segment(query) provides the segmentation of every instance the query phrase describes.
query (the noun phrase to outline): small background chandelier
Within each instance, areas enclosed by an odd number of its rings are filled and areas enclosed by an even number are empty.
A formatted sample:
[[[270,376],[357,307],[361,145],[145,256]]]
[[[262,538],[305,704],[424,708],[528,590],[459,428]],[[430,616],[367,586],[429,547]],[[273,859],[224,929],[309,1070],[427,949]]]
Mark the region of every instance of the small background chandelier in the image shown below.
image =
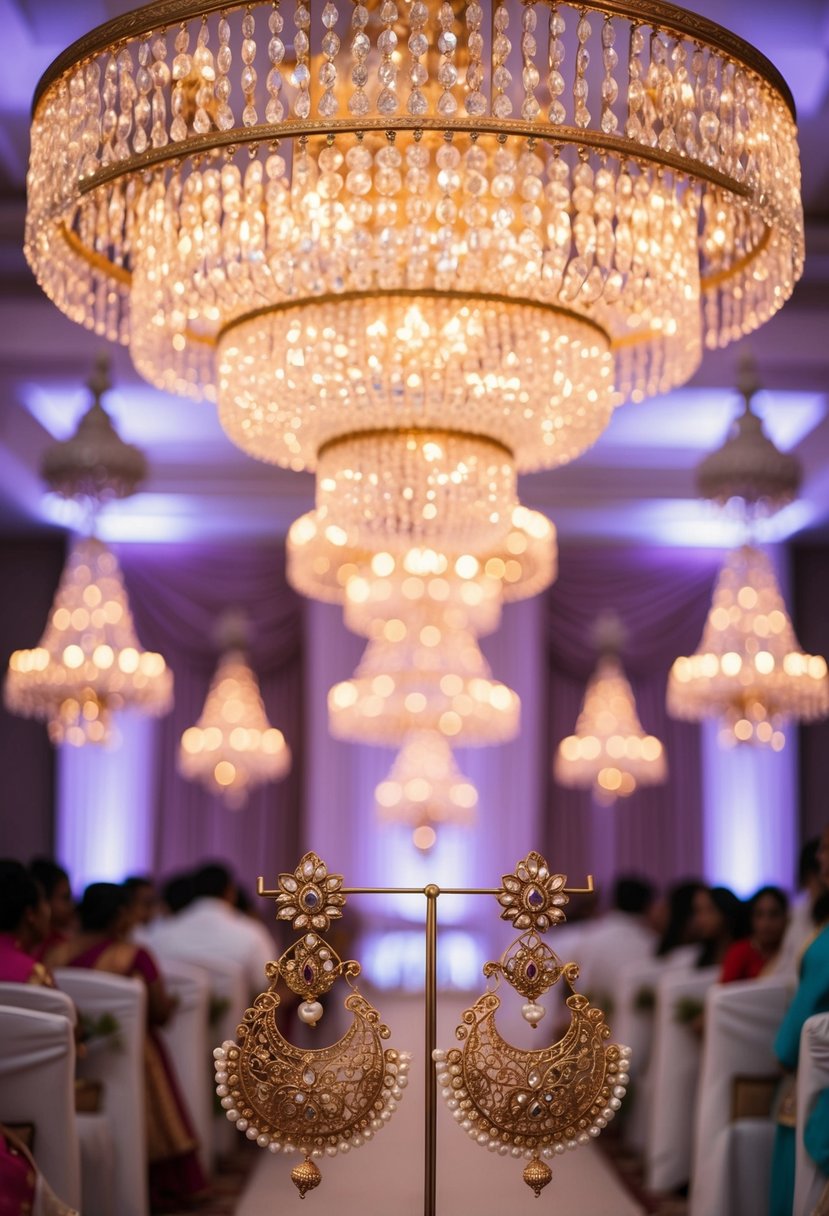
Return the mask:
[[[35,649],[13,652],[4,689],[4,701],[9,711],[45,720],[53,743],[107,743],[111,738],[112,712],[127,707],[155,716],[166,714],[172,706],[172,675],[160,654],[142,651],[135,632],[123,578],[115,555],[99,540],[92,538],[77,541],[67,560],[43,636]],[[43,455],[42,474],[51,490],[88,508],[90,527],[107,502],[135,494],[148,471],[142,451],[122,441],[100,401],[111,386],[108,358],[100,357],[88,382],[94,400],[69,440],[50,445]]]
[[[221,5],[173,0],[116,19],[69,48],[47,72],[35,95],[25,252],[43,289],[70,317],[130,347],[136,367],[151,383],[178,394],[214,398],[229,437],[257,458],[317,473],[317,506],[366,547],[397,551],[424,544],[445,549],[455,534],[476,548],[498,545],[508,531],[518,473],[571,461],[598,437],[619,401],[668,391],[693,374],[704,346],[723,346],[762,324],[786,300],[802,270],[803,233],[796,131],[790,94],[776,70],[751,47],[704,19],[657,1],[601,5],[496,0],[454,7],[446,0],[309,5],[304,1]]]
[[[376,811],[380,820],[409,824],[412,828],[412,841],[417,848],[427,851],[436,843],[439,828],[444,825],[470,827],[474,824],[478,795],[474,785],[463,776],[457,767],[450,745],[438,731],[424,731],[411,734],[401,748],[386,779],[377,786],[375,792]]]
[[[616,798],[630,796],[638,786],[662,784],[667,778],[667,767],[663,745],[657,738],[644,732],[638,718],[634,696],[618,656],[623,637],[620,620],[615,615],[607,614],[597,620],[595,631],[596,641],[601,653],[596,669],[588,683],[574,734],[563,739],[557,748],[553,769],[555,780],[563,786],[592,790],[598,803],[611,804]]]
[[[717,580],[703,634],[695,654],[675,660],[668,681],[667,706],[673,717],[697,721],[710,717],[721,719],[720,741],[728,746],[747,741],[780,750],[785,742],[783,727],[788,720],[811,721],[829,715],[829,682],[825,658],[804,654],[796,637],[769,558],[762,550],[747,544],[728,555]]]
[[[220,796],[231,809],[244,807],[251,790],[263,784],[280,780],[290,772],[291,754],[282,732],[270,724],[265,711],[258,683],[245,655],[246,629],[244,618],[235,612],[226,615],[218,627],[225,649],[218,663],[198,722],[184,731],[179,748],[179,769],[186,778],[200,782],[209,792]]]
[[[120,569],[114,554],[100,541],[91,537],[76,542],[65,566],[44,633],[37,647],[12,653],[4,689],[4,703],[11,712],[45,720],[53,743],[104,743],[110,738],[112,712],[127,707],[156,717],[167,713],[172,705],[172,675],[160,654],[141,650],[135,631]]]
[[[736,503],[746,520],[772,515],[795,499],[800,488],[802,473],[800,463],[795,456],[780,451],[765,433],[761,419],[752,411],[751,404],[760,387],[756,366],[751,356],[744,356],[740,362],[737,387],[744,400],[744,410],[734,420],[728,436],[722,446],[700,461],[696,473],[698,491],[701,497],[712,500],[723,507]]]

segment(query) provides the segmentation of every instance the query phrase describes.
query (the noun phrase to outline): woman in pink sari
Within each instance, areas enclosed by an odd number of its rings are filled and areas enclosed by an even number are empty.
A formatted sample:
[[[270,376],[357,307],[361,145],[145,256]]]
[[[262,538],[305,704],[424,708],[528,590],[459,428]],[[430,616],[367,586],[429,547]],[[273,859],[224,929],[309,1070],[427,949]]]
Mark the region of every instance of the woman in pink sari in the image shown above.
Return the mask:
[[[145,1080],[151,1205],[154,1211],[176,1211],[200,1199],[207,1191],[207,1184],[196,1154],[196,1139],[171,1065],[156,1030],[168,1020],[176,1006],[166,991],[157,965],[149,951],[123,939],[129,927],[128,894],[122,887],[107,883],[96,883],[88,887],[79,906],[80,932],[73,940],[56,946],[47,957],[49,965],[93,969],[142,980],[147,987],[148,1023],[145,1039]]]
[[[17,861],[2,859],[0,863],[0,981],[48,986],[53,986],[52,974],[35,958],[35,952],[50,932],[50,910],[42,890],[23,865]]]

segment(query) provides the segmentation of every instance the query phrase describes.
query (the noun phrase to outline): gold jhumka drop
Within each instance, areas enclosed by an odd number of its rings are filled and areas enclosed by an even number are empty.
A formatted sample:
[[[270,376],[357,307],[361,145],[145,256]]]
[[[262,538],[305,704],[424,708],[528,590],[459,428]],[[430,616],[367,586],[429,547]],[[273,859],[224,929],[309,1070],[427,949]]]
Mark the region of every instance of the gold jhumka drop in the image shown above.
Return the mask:
[[[270,987],[256,998],[237,1029],[237,1041],[228,1040],[215,1050],[216,1089],[229,1120],[263,1149],[302,1153],[303,1160],[290,1174],[302,1198],[322,1181],[315,1159],[334,1156],[369,1141],[391,1117],[407,1084],[410,1055],[382,1045],[391,1035],[377,1011],[351,983],[360,973],[359,962],[341,960],[322,935],[343,912],[342,875],[330,874],[325,863],[311,851],[302,858],[294,872],[280,874],[275,898],[277,919],[289,921],[302,935],[279,959],[265,968]],[[321,1049],[301,1049],[286,1041],[277,1025],[276,1014],[281,1002],[277,989],[280,980],[303,1001],[298,1011],[301,1022],[314,1027],[324,1013],[320,999],[341,977],[354,988],[343,1004],[352,1017],[352,1025],[336,1043]]]
[[[628,1082],[629,1049],[607,1041],[611,1035],[603,1013],[574,989],[580,971],[576,962],[563,963],[540,935],[564,920],[566,876],[551,873],[543,856],[532,851],[503,880],[497,896],[502,916],[522,932],[497,962],[486,962],[483,971],[498,986],[502,978],[526,1000],[521,1013],[534,1030],[547,1012],[538,999],[562,979],[567,986],[570,1025],[563,1038],[549,1046],[527,1051],[505,1042],[494,1024],[501,1001],[494,990],[488,990],[463,1014],[455,1035],[462,1045],[448,1051],[436,1050],[433,1055],[443,1095],[458,1124],[483,1146],[502,1155],[528,1159],[522,1176],[537,1198],[553,1176],[547,1160],[598,1136],[620,1107]]]

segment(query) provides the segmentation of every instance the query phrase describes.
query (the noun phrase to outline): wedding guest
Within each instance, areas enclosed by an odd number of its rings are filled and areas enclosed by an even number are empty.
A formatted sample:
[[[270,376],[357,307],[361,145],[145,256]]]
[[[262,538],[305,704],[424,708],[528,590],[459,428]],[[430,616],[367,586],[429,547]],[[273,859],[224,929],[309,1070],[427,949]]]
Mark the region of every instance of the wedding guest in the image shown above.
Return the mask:
[[[124,939],[130,925],[127,891],[120,885],[96,882],[87,888],[79,906],[80,932],[76,938],[55,948],[47,958],[56,966],[91,969],[142,980],[147,990],[148,1025],[145,1037],[145,1087],[151,1205],[155,1211],[175,1211],[206,1193],[206,1181],[196,1154],[196,1142],[185,1105],[180,1094],[175,1076],[157,1031],[171,1016],[176,1004],[167,993],[156,962],[146,949]]]
[[[127,909],[134,929],[145,930],[154,920],[158,911],[158,898],[153,880],[147,876],[136,875],[124,878],[123,885],[128,897]]]
[[[22,864],[16,860],[0,860],[0,981],[55,986],[50,972],[33,954],[47,937],[50,930],[50,908],[42,889]]]
[[[68,940],[74,930],[75,906],[69,876],[66,870],[52,859],[45,857],[36,857],[30,862],[29,870],[35,880],[42,888],[50,907],[51,916],[50,931],[47,939],[38,947],[36,956],[41,960],[52,945]]]
[[[734,942],[727,951],[723,960],[720,983],[754,979],[772,973],[779,954],[788,922],[788,897],[779,887],[766,886],[759,889],[750,900],[748,905],[751,928],[750,936]]]
[[[729,889],[724,887],[702,888],[693,895],[690,932],[692,940],[700,943],[700,949],[696,961],[696,968],[704,968],[716,965],[721,965],[729,948],[734,942],[747,935],[748,921],[745,904]]]
[[[802,956],[797,989],[776,1037],[774,1047],[776,1056],[788,1073],[778,1099],[776,1135],[772,1165],[770,1216],[791,1216],[794,1192],[796,1087],[795,1082],[801,1031],[804,1023],[812,1014],[829,1012],[829,910],[824,899],[818,899],[815,912],[821,919],[821,928]],[[825,886],[829,886],[829,827],[822,835],[817,853],[821,880]],[[829,1141],[829,1127],[823,1128],[823,1135],[810,1119],[811,1132],[825,1142]]]
[[[819,837],[806,842],[802,847],[799,858],[797,880],[798,895],[793,902],[788,927],[779,953],[773,967],[774,973],[796,981],[802,956],[805,950],[814,938],[818,930],[815,918],[815,909],[821,899],[826,898],[826,887],[822,881],[818,853],[820,842]]]
[[[631,966],[652,956],[656,945],[656,937],[647,917],[656,896],[650,881],[634,876],[619,876],[614,885],[612,907],[605,915],[591,923],[580,943],[580,979],[584,991],[607,1012],[612,1012],[623,972]]]
[[[237,888],[229,869],[220,863],[209,863],[193,874],[193,901],[179,913],[159,924],[152,938],[160,953],[166,951],[186,957],[189,952],[209,950],[243,965],[251,994],[261,992],[265,984],[265,965],[277,956],[276,943],[260,920],[239,912],[235,906]]]
[[[692,938],[693,926],[694,900],[698,892],[705,891],[705,886],[700,880],[686,879],[671,886],[666,895],[655,905],[658,910],[652,918],[660,935],[654,957],[672,962],[680,957],[692,963],[697,951]]]

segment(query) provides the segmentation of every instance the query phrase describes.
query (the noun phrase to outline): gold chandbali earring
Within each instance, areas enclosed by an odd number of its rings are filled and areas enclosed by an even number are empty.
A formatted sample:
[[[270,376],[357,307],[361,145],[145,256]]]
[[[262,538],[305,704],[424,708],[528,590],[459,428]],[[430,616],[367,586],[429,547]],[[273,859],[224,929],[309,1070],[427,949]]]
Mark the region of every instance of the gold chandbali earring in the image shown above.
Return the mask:
[[[570,991],[565,1001],[572,1020],[563,1038],[547,1047],[525,1051],[504,1041],[494,1021],[501,1002],[494,989],[486,992],[463,1015],[455,1034],[462,1047],[433,1052],[438,1078],[447,1105],[462,1128],[481,1145],[502,1155],[528,1159],[522,1178],[538,1197],[553,1175],[546,1161],[599,1135],[618,1110],[628,1083],[629,1048],[607,1043],[610,1033],[603,1012],[574,990],[580,970],[575,962],[563,963],[539,935],[564,920],[566,876],[552,873],[541,854],[532,852],[504,877],[497,894],[502,916],[523,932],[497,962],[486,962],[483,971],[498,987],[502,978],[526,1000],[521,1013],[534,1030],[546,1012],[538,999],[563,978]]]
[[[302,858],[294,872],[280,874],[277,891],[261,893],[275,896],[277,920],[289,921],[302,935],[277,961],[267,964],[268,989],[256,997],[237,1030],[237,1041],[228,1040],[215,1050],[216,1090],[229,1120],[261,1147],[274,1152],[300,1152],[304,1159],[290,1175],[302,1198],[322,1180],[314,1159],[345,1152],[370,1140],[391,1117],[408,1082],[409,1054],[382,1045],[391,1035],[376,1009],[358,992],[352,981],[361,973],[358,961],[342,961],[322,935],[343,912],[342,875],[329,874],[325,863],[311,851]],[[305,1050],[288,1043],[278,1028],[275,1016],[281,1002],[276,988],[281,980],[303,1001],[298,1010],[300,1019],[313,1028],[324,1014],[320,999],[341,976],[354,989],[343,1004],[354,1020],[345,1035],[329,1047]]]

